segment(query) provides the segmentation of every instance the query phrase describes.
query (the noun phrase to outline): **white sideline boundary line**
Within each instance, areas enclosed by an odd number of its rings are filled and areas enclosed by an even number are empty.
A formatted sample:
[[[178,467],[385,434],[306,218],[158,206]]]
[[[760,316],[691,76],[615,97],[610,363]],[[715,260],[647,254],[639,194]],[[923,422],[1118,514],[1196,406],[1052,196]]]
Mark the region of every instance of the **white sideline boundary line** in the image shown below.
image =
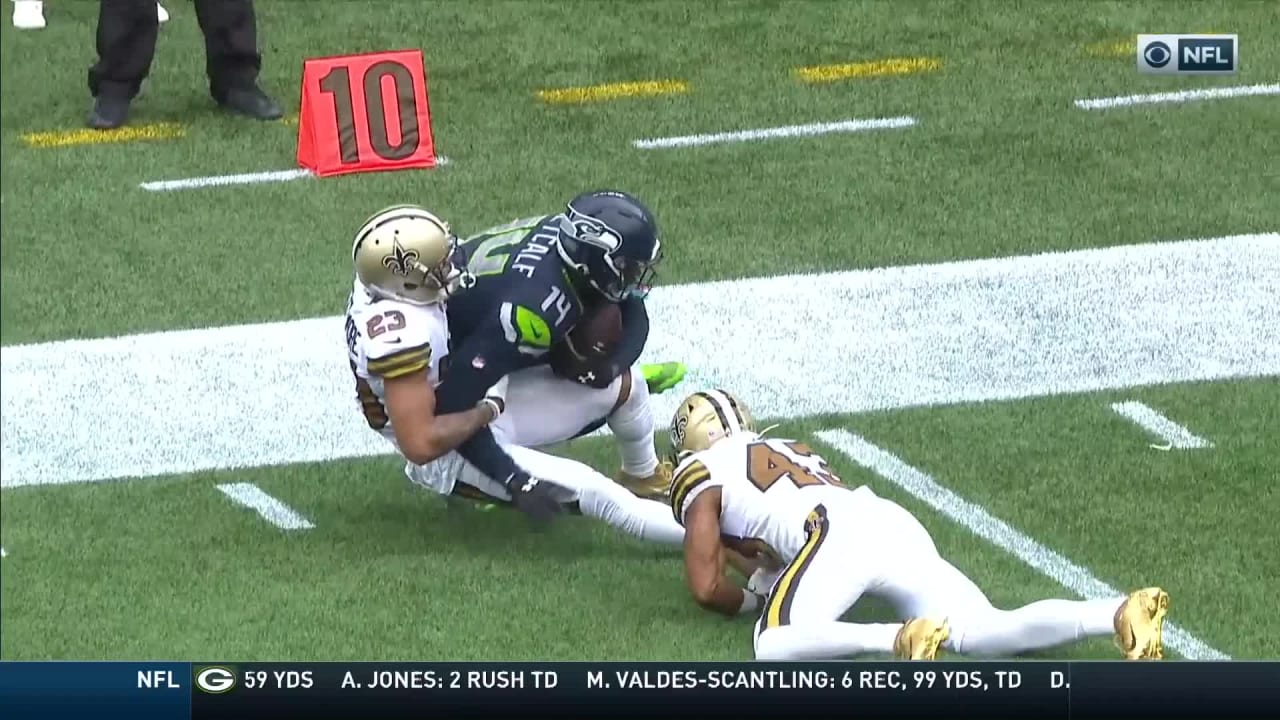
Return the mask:
[[[252,483],[230,483],[217,485],[218,489],[238,504],[256,511],[263,519],[279,528],[286,530],[297,530],[314,529],[314,524],[279,500],[269,495]]]
[[[1139,401],[1126,401],[1110,405],[1113,411],[1164,441],[1168,447],[1151,445],[1158,449],[1194,449],[1215,447],[1213,443],[1193,433],[1187,428],[1175,422],[1149,406]]]
[[[663,149],[782,138],[808,137],[834,133],[845,133],[871,130],[904,128],[916,125],[918,121],[914,117],[901,116],[888,118],[866,119],[796,125],[739,131],[633,140],[633,147],[640,149]]]
[[[1074,100],[1076,107],[1085,110],[1097,110],[1146,104],[1181,103],[1193,101],[1225,99],[1243,97],[1280,94],[1280,83],[1198,89],[1194,90]]]
[[[180,179],[142,182],[139,186],[141,189],[153,192],[160,192],[240,185],[287,182],[305,178],[315,177],[308,169],[295,169],[196,177]],[[445,166],[451,163],[447,156],[436,156],[437,166]]]
[[[929,475],[909,465],[899,458],[847,430],[825,430],[815,433],[819,439],[847,455],[860,465],[871,470],[972,532],[1013,555],[1026,564],[1080,596],[1089,599],[1124,597],[1124,593],[1098,579],[1087,569],[1073,562],[987,512],[981,505],[968,501],[940,484]],[[1229,656],[1211,647],[1179,626],[1166,621],[1163,636],[1166,645],[1189,660],[1230,660]]]

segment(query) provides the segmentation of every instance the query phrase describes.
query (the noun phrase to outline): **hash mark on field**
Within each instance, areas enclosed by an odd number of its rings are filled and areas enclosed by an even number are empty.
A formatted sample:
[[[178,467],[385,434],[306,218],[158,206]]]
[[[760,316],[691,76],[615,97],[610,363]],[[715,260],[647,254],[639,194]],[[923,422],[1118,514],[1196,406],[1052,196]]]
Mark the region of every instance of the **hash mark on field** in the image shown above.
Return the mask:
[[[1096,578],[1091,572],[992,515],[980,505],[966,500],[938,483],[935,479],[861,437],[846,430],[824,430],[816,433],[817,437],[923,502],[950,519],[965,527],[1083,598],[1092,599],[1120,598],[1125,594]],[[1182,628],[1166,621],[1164,632],[1164,643],[1188,660],[1229,660],[1229,656],[1211,647]]]
[[[1152,408],[1139,401],[1128,401],[1119,403],[1114,403],[1110,406],[1113,411],[1163,440],[1169,447],[1151,446],[1158,449],[1176,448],[1181,449],[1213,448],[1213,443],[1192,433],[1189,429],[1171,420]]]
[[[688,83],[682,80],[667,79],[646,81],[611,83],[592,86],[539,90],[536,94],[539,99],[550,104],[581,104],[591,102],[598,102],[630,97],[650,97],[686,93],[690,90]]]
[[[130,142],[144,140],[164,140],[185,137],[186,130],[184,126],[177,123],[166,122],[145,125],[129,126],[110,130],[82,129],[26,133],[20,137],[28,146],[36,148],[48,148],[95,144]]]
[[[1223,99],[1280,94],[1280,83],[1243,86],[1217,87],[1183,91],[1075,100],[1075,104],[1078,108],[1086,110],[1095,110],[1146,104],[1181,103],[1192,101]]]
[[[138,186],[142,189],[153,192],[160,192],[240,185],[287,182],[315,176],[308,170],[299,168],[295,169],[212,176],[205,176],[181,179],[143,182]],[[449,157],[441,156],[436,157],[437,166],[444,166],[450,163]]]
[[[284,530],[313,529],[315,525],[279,500],[269,495],[252,483],[218,484],[218,489],[239,504],[254,510],[268,522]]]
[[[718,133],[635,140],[632,145],[639,149],[662,149],[783,138],[805,137],[836,133],[856,132],[870,130],[903,128],[917,125],[917,119],[907,116],[857,120],[797,125]]]
[[[921,73],[936,70],[942,66],[940,60],[933,58],[914,57],[912,58],[891,58],[865,62],[812,66],[796,68],[794,72],[798,79],[807,83],[833,82],[837,80],[853,78],[864,78]]]

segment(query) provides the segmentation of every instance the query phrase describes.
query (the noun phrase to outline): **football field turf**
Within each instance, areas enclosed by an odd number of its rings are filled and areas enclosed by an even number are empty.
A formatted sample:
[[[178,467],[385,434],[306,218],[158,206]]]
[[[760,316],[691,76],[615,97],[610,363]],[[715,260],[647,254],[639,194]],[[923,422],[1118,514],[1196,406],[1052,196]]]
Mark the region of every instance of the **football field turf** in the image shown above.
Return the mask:
[[[423,203],[465,235],[519,216],[555,211],[581,190],[612,185],[639,194],[660,218],[666,258],[649,305],[654,328],[644,359],[688,362],[686,381],[654,402],[662,426],[682,392],[720,386],[740,394],[775,435],[809,437],[844,479],[900,501],[925,523],[942,552],[1006,608],[1045,597],[1100,596],[1158,583],[1172,594],[1166,645],[1171,657],[1279,658],[1280,416],[1280,53],[1280,15],[1262,2],[435,3],[257,0],[265,87],[292,108],[304,57],[423,47],[436,148],[450,163],[438,169],[151,191],[143,183],[293,169],[297,118],[265,124],[220,115],[205,91],[200,37],[191,6],[173,2],[145,95],[134,104],[130,133],[82,132],[96,3],[50,3],[47,30],[2,33],[0,311],[3,423],[0,506],[0,656],[5,659],[462,660],[749,659],[751,624],[702,612],[685,591],[678,549],[643,544],[577,516],[537,533],[515,514],[432,498],[413,486],[358,414],[339,321],[350,285],[349,236],[367,215],[392,202]],[[1138,32],[1240,32],[1241,71],[1233,77],[1157,77],[1136,72],[1132,42]],[[662,138],[883,119],[893,127],[791,130],[698,146]],[[556,448],[612,474],[617,457],[607,436]],[[1114,658],[1106,639],[1045,653],[1045,657]],[[1209,89],[1222,93],[1084,104],[1075,101]],[[885,609],[869,602],[852,616],[883,617]]]

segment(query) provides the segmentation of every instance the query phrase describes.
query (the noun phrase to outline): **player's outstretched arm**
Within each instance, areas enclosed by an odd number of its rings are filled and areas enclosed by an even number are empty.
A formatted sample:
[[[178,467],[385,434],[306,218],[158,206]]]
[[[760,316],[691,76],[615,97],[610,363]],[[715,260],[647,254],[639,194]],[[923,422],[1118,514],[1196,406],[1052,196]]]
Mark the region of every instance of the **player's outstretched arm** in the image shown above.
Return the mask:
[[[692,501],[685,513],[685,528],[684,551],[687,584],[696,602],[704,608],[729,616],[755,612],[762,604],[762,597],[738,587],[726,577],[724,570],[724,555],[720,534],[719,511],[720,493],[717,488],[702,493]]]
[[[396,436],[397,445],[407,460],[416,464],[424,465],[452,451],[495,419],[501,412],[500,400],[481,402],[464,411],[436,415],[436,397],[425,370],[383,380],[387,412]]]

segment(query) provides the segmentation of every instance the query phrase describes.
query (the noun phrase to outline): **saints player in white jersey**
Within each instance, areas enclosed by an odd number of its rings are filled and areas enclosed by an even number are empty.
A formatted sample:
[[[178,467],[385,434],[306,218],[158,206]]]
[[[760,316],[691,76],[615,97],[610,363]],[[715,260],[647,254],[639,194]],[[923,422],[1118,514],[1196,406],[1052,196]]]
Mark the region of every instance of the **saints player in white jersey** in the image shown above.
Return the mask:
[[[692,394],[683,401],[672,420],[671,440],[680,460],[668,495],[676,517],[686,529],[685,552],[687,581],[694,597],[702,606],[729,615],[760,612],[753,646],[757,659],[790,660],[839,658],[866,653],[891,653],[905,659],[934,659],[940,644],[957,653],[985,656],[1012,655],[1111,633],[1126,659],[1162,657],[1162,625],[1169,601],[1166,592],[1152,587],[1124,597],[1088,601],[1044,600],[1013,610],[996,609],[972,581],[939,555],[926,529],[904,508],[873,493],[869,487],[846,488],[819,456],[803,443],[761,436],[744,403],[721,390]],[[902,623],[852,623],[839,620],[863,594],[882,598],[894,607]],[[747,590],[729,581],[723,571],[726,554],[736,567],[752,562]]]
[[[528,504],[574,505],[584,514],[598,518],[637,537],[675,544],[681,542],[683,531],[663,503],[644,500],[582,463],[503,443],[505,448],[526,475],[518,478],[488,478],[453,451],[479,428],[498,420],[506,406],[507,377],[502,379],[474,409],[436,416],[434,389],[448,370],[449,336],[444,304],[453,293],[464,292],[472,279],[455,261],[457,240],[446,223],[420,206],[402,205],[387,208],[369,218],[357,233],[351,250],[356,276],[346,315],[346,334],[350,364],[356,380],[357,397],[369,426],[390,440],[407,460],[405,472],[411,481],[444,495],[459,495],[514,503],[537,516],[539,509]],[[522,388],[516,387],[512,401],[537,402]],[[518,441],[520,433],[514,429],[502,436]]]

